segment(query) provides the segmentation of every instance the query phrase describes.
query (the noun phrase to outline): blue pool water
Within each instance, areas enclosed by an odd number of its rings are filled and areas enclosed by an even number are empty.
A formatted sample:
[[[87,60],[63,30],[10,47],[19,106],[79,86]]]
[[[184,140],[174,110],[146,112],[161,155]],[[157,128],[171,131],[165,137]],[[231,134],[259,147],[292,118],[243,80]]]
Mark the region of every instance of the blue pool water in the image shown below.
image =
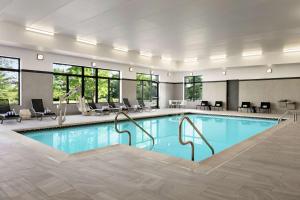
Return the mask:
[[[71,154],[108,146],[115,144],[128,144],[128,134],[121,135],[116,132],[113,123],[98,124],[72,127],[26,132],[26,136],[62,151]],[[244,140],[276,125],[277,121],[274,120],[216,116],[210,115],[200,115],[192,114],[188,115],[213,147],[216,153],[218,153]],[[128,129],[132,134],[132,145],[138,148],[142,148],[189,160],[191,159],[191,149],[190,145],[181,145],[178,140],[178,131],[179,121],[181,116],[164,116],[166,117],[151,118],[139,120],[137,122],[155,138],[155,146],[151,149],[151,139],[139,129],[129,122],[120,122],[119,129],[121,130]],[[183,138],[185,141],[190,140],[195,143],[195,161],[202,160],[212,155],[210,150],[188,123],[184,121],[183,128]]]

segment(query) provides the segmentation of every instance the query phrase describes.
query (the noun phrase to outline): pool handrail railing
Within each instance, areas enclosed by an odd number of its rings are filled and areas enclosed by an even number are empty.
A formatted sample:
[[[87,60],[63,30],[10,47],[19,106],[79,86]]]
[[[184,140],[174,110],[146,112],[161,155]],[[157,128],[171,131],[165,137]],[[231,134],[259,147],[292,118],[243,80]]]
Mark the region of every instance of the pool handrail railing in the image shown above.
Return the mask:
[[[125,112],[123,111],[121,111],[117,113],[115,117],[115,129],[119,134],[126,133],[129,135],[129,145],[130,147],[132,143],[131,140],[131,134],[129,130],[119,130],[118,125],[118,116],[122,114],[123,115],[130,121],[139,128],[147,135],[151,138],[152,142],[152,149],[155,143],[155,140],[153,136],[142,127],[133,119]]]
[[[206,144],[210,149],[212,153],[213,156],[215,152],[214,149],[209,143],[206,139],[202,134],[201,132],[191,120],[188,116],[184,116],[180,119],[179,124],[179,140],[180,144],[185,145],[190,144],[192,149],[191,156],[192,161],[194,161],[194,150],[195,152],[194,142],[190,141],[183,141],[182,138],[182,126],[184,121],[186,120],[193,128],[198,134],[201,138]]]

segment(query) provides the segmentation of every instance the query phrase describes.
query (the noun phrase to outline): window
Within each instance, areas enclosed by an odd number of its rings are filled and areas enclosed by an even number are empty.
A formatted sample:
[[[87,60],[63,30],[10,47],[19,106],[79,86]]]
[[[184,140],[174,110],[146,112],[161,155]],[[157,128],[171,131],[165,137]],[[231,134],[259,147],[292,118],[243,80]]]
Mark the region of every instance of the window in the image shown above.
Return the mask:
[[[141,73],[137,73],[137,98],[138,100],[142,100],[145,102],[151,102],[153,107],[159,108],[159,76],[157,75],[145,74]]]
[[[99,92],[98,98],[98,102],[108,102],[106,101],[113,102],[119,102],[120,98],[120,72],[118,71],[102,69],[98,69],[98,83],[99,81],[98,88],[98,94]]]
[[[0,98],[3,99],[8,99],[11,105],[12,104],[20,104],[20,59],[16,58],[0,57]]]
[[[185,77],[184,78],[184,99],[187,100],[193,101],[202,99],[202,76],[187,76]]]
[[[119,102],[120,78],[120,72],[113,70],[108,70],[86,67],[68,65],[60,64],[53,64],[54,73],[53,86],[53,103],[59,103],[59,97],[73,89],[79,86],[82,88],[82,93],[87,101],[102,102],[110,100],[110,101]],[[76,103],[78,98],[80,94],[74,94],[69,98],[67,103]]]

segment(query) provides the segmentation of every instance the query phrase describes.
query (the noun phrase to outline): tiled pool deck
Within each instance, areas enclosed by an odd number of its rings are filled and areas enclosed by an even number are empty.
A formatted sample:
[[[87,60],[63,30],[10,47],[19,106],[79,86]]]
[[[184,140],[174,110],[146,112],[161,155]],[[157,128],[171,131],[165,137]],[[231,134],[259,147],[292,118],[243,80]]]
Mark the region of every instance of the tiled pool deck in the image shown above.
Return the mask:
[[[57,122],[49,119],[42,121],[31,120],[18,124],[14,122],[6,122],[0,130],[0,199],[32,200],[55,199],[85,200],[98,199],[104,200],[109,199],[200,199],[300,199],[300,123],[294,123],[290,119],[277,126],[201,163],[194,163],[160,154],[130,147],[123,145],[118,145],[106,148],[73,155],[67,155],[14,132],[16,130],[56,126]],[[66,125],[85,123],[92,123],[112,120],[115,116],[68,116]],[[179,114],[183,112],[195,112],[194,110],[164,109],[157,111],[132,114],[133,117],[143,117],[168,114]],[[278,115],[241,113],[231,112],[206,112],[204,113],[264,117],[278,117]]]

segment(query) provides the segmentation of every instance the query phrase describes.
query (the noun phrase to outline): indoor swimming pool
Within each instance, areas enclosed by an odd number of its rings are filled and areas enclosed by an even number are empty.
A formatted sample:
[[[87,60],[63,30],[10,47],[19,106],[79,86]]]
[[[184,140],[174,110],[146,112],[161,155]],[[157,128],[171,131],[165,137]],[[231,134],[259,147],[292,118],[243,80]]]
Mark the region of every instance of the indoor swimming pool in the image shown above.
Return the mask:
[[[115,131],[114,122],[106,123],[51,129],[25,132],[24,135],[68,154],[72,154],[76,153],[105,147],[116,144],[128,144],[128,134],[120,134]],[[216,154],[226,149],[266,130],[276,125],[278,121],[270,119],[249,118],[211,115],[188,114],[187,116],[191,119],[214,149]],[[119,122],[119,130],[129,130],[132,135],[132,146],[169,155],[170,156],[182,158],[187,160],[191,159],[191,145],[180,145],[178,135],[179,120],[183,116],[177,115],[172,116],[167,116],[151,118],[137,120],[138,123],[153,136],[155,140],[155,144],[153,148],[151,138],[144,133],[137,127],[129,121],[125,121]],[[193,141],[195,145],[195,161],[200,161],[211,156],[210,150],[190,124],[184,121],[182,139],[185,141]]]

